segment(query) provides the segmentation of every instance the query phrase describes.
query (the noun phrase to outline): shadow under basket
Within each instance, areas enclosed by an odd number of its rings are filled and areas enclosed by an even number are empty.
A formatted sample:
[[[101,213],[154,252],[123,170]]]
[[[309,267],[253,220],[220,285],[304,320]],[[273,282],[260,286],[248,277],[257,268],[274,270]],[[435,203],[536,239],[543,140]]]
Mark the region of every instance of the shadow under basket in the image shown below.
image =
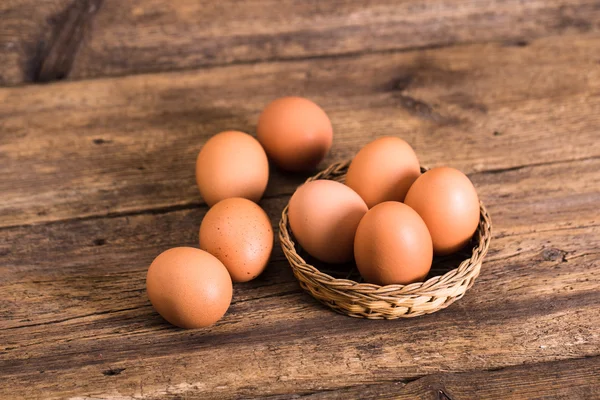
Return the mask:
[[[325,272],[325,268],[319,269],[309,263],[318,264],[317,260],[307,262],[303,256],[312,260],[294,241],[288,221],[288,206],[283,210],[279,228],[279,238],[283,250],[301,287],[322,303],[340,313],[356,318],[383,319],[409,318],[432,313],[448,306],[462,297],[473,284],[479,274],[483,259],[487,252],[490,244],[492,224],[484,205],[480,202],[480,221],[472,240],[466,249],[453,257],[445,257],[446,264],[450,263],[450,270],[445,273],[429,277],[426,281],[403,285],[397,284],[383,286],[337,278]],[[310,178],[306,182],[322,179],[344,182],[350,161],[334,164]],[[360,278],[355,267],[350,266],[348,278],[353,274]],[[436,256],[432,272],[440,271],[436,266]],[[425,172],[427,168],[422,167],[420,171]]]

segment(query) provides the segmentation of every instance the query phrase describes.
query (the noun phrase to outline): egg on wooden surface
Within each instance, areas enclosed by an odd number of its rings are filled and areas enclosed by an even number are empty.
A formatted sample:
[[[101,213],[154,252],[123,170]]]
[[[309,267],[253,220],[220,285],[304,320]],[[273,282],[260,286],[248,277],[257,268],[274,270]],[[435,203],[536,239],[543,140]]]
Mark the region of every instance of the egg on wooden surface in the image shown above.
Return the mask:
[[[480,217],[479,199],[476,191],[469,178],[460,171],[449,167],[439,167],[427,171],[416,180],[408,192],[405,203],[416,211],[424,221],[428,228],[433,241],[434,252],[439,255],[444,255],[452,253],[464,247],[469,241],[477,229]]]
[[[354,237],[358,224],[368,209],[361,197],[348,187],[338,182],[327,180],[317,180],[306,183],[298,188],[290,200],[288,212],[290,228],[299,244],[312,256],[322,261],[330,263],[342,263],[352,260]]]
[[[257,138],[263,146],[271,160],[282,169],[290,171],[301,171],[313,169],[327,154],[332,144],[333,132],[330,120],[326,113],[315,103],[305,98],[297,97],[284,97],[275,100],[265,107],[259,118],[257,129]]]
[[[233,289],[231,279],[225,267],[217,258],[202,250],[189,247],[177,247],[165,251],[155,258],[148,270],[146,279],[147,293],[150,301],[157,312],[165,319],[172,324],[182,328],[197,328],[210,326],[219,320],[226,312],[231,302]]]
[[[420,175],[420,165],[414,150],[406,141],[395,137],[382,137],[366,145],[356,155],[349,166],[345,183],[360,195],[370,208],[384,201],[404,201],[407,192],[412,184]]]
[[[224,131],[210,138],[204,145],[198,155],[196,163],[196,180],[200,193],[207,204],[211,206],[224,199],[232,197],[242,197],[256,202],[260,200],[267,186],[269,174],[268,160],[265,151],[257,140],[248,134],[238,131]]]
[[[270,219],[261,207],[249,200],[242,198],[230,198],[221,201],[212,207],[203,218],[199,232],[200,248],[210,253],[220,260],[227,269],[234,282],[245,282],[256,278],[266,267],[272,251],[274,237]]]
[[[359,223],[356,233],[354,244],[354,250],[356,265],[361,275],[367,282],[381,285],[396,284],[408,284],[421,281],[426,277],[431,267],[433,256],[432,240],[425,224],[418,214],[405,204],[398,202],[383,202],[370,209]]]

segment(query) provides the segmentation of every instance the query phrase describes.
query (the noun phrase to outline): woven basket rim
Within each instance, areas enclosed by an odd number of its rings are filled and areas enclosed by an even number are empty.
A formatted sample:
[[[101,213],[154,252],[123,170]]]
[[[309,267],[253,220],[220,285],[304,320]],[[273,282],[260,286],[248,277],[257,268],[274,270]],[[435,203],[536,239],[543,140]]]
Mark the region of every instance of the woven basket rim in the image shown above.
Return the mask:
[[[293,238],[287,215],[288,213],[289,201],[283,210],[279,226],[279,238],[283,247],[284,240],[292,243],[291,250],[301,265],[296,266],[290,261],[293,270],[300,266],[311,272],[314,278],[342,290],[350,290],[356,293],[361,293],[378,296],[381,300],[385,300],[385,294],[401,291],[404,296],[412,293],[416,295],[422,295],[436,292],[439,282],[450,283],[459,271],[464,270],[482,260],[486,254],[491,241],[491,219],[483,203],[480,200],[480,221],[475,235],[480,236],[477,244],[472,248],[470,257],[463,260],[458,266],[441,275],[433,276],[425,281],[412,283],[407,285],[398,284],[380,285],[341,278],[336,278],[320,270],[307,262],[296,250],[297,242]],[[332,164],[326,169],[307,179],[305,183],[323,178],[330,171],[347,169],[352,160],[348,160]],[[421,166],[421,172],[427,171],[429,167]],[[487,229],[487,234],[482,234],[482,226]],[[396,299],[397,295],[390,298]]]

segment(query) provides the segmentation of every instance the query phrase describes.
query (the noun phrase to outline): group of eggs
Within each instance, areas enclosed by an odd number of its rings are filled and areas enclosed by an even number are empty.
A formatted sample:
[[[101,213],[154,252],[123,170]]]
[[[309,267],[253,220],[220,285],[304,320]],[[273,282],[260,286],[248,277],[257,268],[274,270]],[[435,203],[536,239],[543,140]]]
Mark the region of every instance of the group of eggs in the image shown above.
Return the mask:
[[[329,151],[333,140],[333,130],[327,114],[314,102],[301,97],[284,97],[271,102],[261,113],[257,127],[257,139],[241,131],[224,131],[210,138],[201,149],[196,160],[196,182],[202,197],[210,208],[202,220],[199,231],[199,248],[178,247],[167,250],[154,259],[147,272],[146,284],[148,296],[153,306],[161,316],[174,325],[185,328],[196,328],[208,326],[219,320],[230,306],[233,292],[232,282],[244,282],[254,279],[265,269],[272,251],[274,239],[271,221],[263,209],[257,204],[265,192],[269,178],[269,158],[281,169],[295,172],[313,170]]]
[[[271,102],[260,114],[257,129],[257,139],[240,131],[221,132],[207,141],[200,151],[196,163],[196,180],[200,193],[210,208],[201,222],[199,233],[199,248],[176,247],[162,253],[151,263],[146,280],[148,297],[156,310],[169,322],[184,329],[210,326],[224,315],[232,301],[232,282],[244,282],[255,278],[265,269],[271,254],[274,239],[271,220],[257,203],[265,192],[269,176],[269,158],[281,169],[294,172],[313,170],[329,151],[333,138],[331,122],[325,112],[310,100],[298,97],[284,97]],[[434,254],[450,254],[466,245],[476,230],[479,222],[479,201],[475,189],[468,178],[458,170],[446,167],[432,169],[422,174],[416,154],[407,142],[395,137],[384,137],[371,142],[360,150],[350,164],[344,184],[330,180],[315,180],[300,186],[290,200],[288,211],[290,228],[302,248],[316,259],[329,263],[342,263],[354,260],[364,281],[376,284],[407,284],[424,280],[429,272]]]
[[[434,254],[447,255],[459,250],[468,243],[478,227],[480,216],[479,200],[476,191],[468,177],[458,170],[447,167],[432,168],[422,174],[416,154],[408,143],[396,137],[382,137],[368,144],[360,150],[349,165],[344,184],[330,180],[314,180],[299,187],[289,202],[289,224],[294,236],[303,249],[318,260],[329,263],[343,263],[354,259],[359,272],[366,282],[380,285],[405,284],[423,281],[431,267]]]

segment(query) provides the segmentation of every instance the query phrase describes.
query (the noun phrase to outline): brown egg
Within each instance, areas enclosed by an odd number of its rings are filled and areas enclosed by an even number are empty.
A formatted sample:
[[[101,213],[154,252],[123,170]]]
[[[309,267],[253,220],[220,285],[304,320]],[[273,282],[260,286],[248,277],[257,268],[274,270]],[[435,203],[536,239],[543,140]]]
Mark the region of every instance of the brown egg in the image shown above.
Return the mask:
[[[352,260],[354,237],[359,222],[367,211],[367,207],[363,200],[353,190],[338,182],[327,180],[317,180],[306,183],[298,188],[290,200],[288,213],[290,227],[297,241],[312,256],[322,261],[330,263],[340,263]]]
[[[257,137],[269,156],[280,168],[290,171],[300,171],[313,169],[327,154],[332,144],[333,134],[331,123],[325,112],[315,103],[307,99],[299,97],[284,97],[271,102],[260,115],[257,128]]]
[[[480,215],[478,194],[468,177],[458,170],[446,166],[429,170],[416,180],[406,196],[405,203],[415,210],[425,222],[430,232],[433,241],[434,253],[441,255],[450,254],[464,247],[476,231]]]
[[[402,139],[394,137],[382,137],[364,146],[354,157],[348,170],[345,183],[359,194],[370,208],[384,201],[404,201],[407,192],[412,184],[420,175],[420,166],[416,154],[410,145]]]
[[[224,199],[232,197],[243,197],[258,202],[261,198],[267,186],[269,174],[269,168],[267,156],[259,142],[251,136],[245,133],[237,131],[226,131],[218,134],[209,139],[202,148],[197,158],[196,165],[196,181],[201,194],[206,203],[211,206]]]
[[[408,284],[424,280],[430,270],[433,257],[432,240],[425,224],[416,212],[401,202],[383,202],[369,210],[360,222],[356,234],[354,246],[355,260],[360,273],[367,282],[381,285],[396,284]]]
[[[227,269],[234,282],[245,282],[256,278],[266,267],[272,251],[274,238],[271,223],[268,216],[261,207],[251,201],[241,198],[230,198],[221,201],[212,207],[205,216],[201,224],[199,234],[200,248],[217,257]]]
[[[147,293],[152,305],[160,315],[172,324],[184,328],[195,328],[206,327],[213,324],[223,316],[231,303],[232,295],[232,282],[227,270],[217,258],[202,250],[189,247],[177,247],[165,251],[155,258],[149,268],[146,279]]]

